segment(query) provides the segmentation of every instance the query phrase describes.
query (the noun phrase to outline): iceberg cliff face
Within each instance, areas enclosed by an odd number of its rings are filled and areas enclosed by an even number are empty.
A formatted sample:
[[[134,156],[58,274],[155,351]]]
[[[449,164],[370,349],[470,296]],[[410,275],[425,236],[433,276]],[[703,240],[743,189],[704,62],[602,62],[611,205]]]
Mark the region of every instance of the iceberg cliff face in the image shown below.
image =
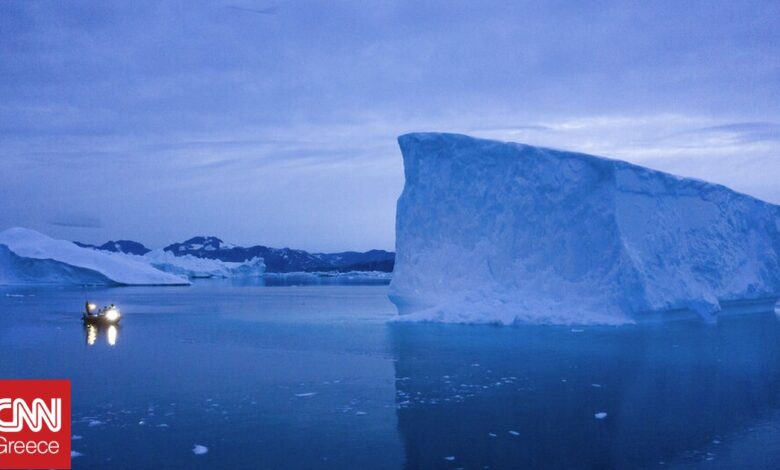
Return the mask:
[[[780,208],[721,186],[667,174],[623,162],[588,155],[446,134],[422,133],[400,136],[399,141],[404,160],[406,183],[397,207],[396,260],[390,295],[401,311],[422,319],[471,322],[596,323],[631,323],[650,311],[689,310],[711,320],[724,300],[755,299],[780,294]]]

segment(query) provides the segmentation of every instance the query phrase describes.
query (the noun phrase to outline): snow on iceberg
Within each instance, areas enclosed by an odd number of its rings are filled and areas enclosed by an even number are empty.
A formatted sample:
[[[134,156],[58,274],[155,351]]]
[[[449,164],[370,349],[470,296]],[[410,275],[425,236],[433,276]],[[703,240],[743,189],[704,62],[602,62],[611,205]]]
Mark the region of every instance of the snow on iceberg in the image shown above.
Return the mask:
[[[215,259],[197,257],[189,255],[176,256],[171,252],[160,249],[149,252],[136,258],[149,263],[157,269],[177,275],[194,279],[199,278],[222,278],[245,277],[255,277],[262,276],[266,267],[262,258],[255,258],[242,262],[225,262]]]
[[[132,285],[185,285],[190,283],[185,279],[159,270],[133,256],[79,247],[70,241],[54,239],[33,230],[21,228],[11,228],[0,233],[0,284],[26,284],[33,283],[56,284],[99,284]]]
[[[611,159],[451,134],[419,133],[398,137],[404,160],[406,184],[397,206],[396,239],[397,256],[389,294],[406,318],[461,322],[601,323],[616,324],[647,318],[647,313],[674,310],[694,312],[711,321],[723,301],[772,297],[780,294],[780,207],[733,191],[723,186],[676,176]]]

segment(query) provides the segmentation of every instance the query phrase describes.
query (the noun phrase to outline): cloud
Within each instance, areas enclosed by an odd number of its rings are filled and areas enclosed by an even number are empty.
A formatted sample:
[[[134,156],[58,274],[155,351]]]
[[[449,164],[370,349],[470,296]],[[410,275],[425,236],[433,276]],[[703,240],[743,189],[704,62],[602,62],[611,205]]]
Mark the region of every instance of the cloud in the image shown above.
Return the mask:
[[[396,135],[415,131],[448,131],[604,155],[723,183],[779,203],[780,149],[777,124],[780,120],[780,56],[779,1],[746,0],[739,3],[606,1],[598,10],[580,2],[532,2],[512,1],[454,2],[447,0],[381,2],[306,0],[282,4],[232,0],[222,3],[139,2],[96,2],[77,6],[54,3],[0,1],[0,156],[0,223],[17,224],[24,218],[70,223],[58,213],[74,207],[101,219],[101,238],[136,237],[153,244],[207,230],[237,240],[293,243],[320,249],[392,247],[394,208],[403,177]],[[79,190],[82,180],[106,182],[110,197]],[[365,221],[349,216],[358,200]],[[309,224],[298,234],[289,227],[297,222]]]
[[[691,130],[689,134],[718,135],[736,141],[744,143],[768,141],[776,141],[780,142],[780,124],[772,122],[739,122],[707,127]]]
[[[238,11],[243,11],[257,14],[266,15],[276,15],[279,9],[275,6],[273,6],[262,8],[252,8],[233,5],[225,5],[226,8]]]
[[[69,214],[67,215],[63,215],[57,218],[47,221],[48,224],[61,227],[97,229],[102,228],[102,224],[100,219],[96,217],[80,215]]]

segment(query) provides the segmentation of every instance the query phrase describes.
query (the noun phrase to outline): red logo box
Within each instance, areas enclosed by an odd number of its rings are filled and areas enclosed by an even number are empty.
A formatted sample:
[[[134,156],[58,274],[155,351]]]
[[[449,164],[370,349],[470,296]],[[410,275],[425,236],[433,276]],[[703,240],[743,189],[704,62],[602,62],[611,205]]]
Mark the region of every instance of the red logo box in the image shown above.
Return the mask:
[[[71,385],[69,380],[0,380],[0,469],[41,469],[46,468],[71,469]]]

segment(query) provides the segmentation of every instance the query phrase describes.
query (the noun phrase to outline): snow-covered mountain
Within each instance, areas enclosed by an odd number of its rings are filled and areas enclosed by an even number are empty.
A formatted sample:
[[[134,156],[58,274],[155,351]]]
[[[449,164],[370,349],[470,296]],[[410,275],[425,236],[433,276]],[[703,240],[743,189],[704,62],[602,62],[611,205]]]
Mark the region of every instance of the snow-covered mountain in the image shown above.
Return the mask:
[[[176,253],[181,253],[192,254],[197,253],[230,250],[235,246],[230,244],[229,244],[214,236],[197,236],[180,243],[174,243],[164,248],[164,250]]]
[[[381,250],[372,250],[367,252],[311,253],[306,251],[287,248],[273,248],[260,245],[249,247],[243,247],[225,243],[219,238],[212,236],[197,236],[183,242],[169,245],[163,249],[177,256],[189,255],[200,258],[215,259],[227,262],[242,262],[256,258],[263,258],[267,272],[276,273],[328,271],[378,271],[391,272],[393,268],[394,253]]]
[[[311,253],[301,250],[286,248],[273,248],[260,245],[244,247],[227,243],[215,236],[196,236],[185,241],[168,245],[162,250],[177,257],[186,257],[207,260],[216,260],[228,263],[245,263],[252,260],[261,259],[267,273],[322,272],[369,272],[373,271],[389,273],[393,271],[395,253],[382,250],[372,250],[365,252]],[[77,246],[106,251],[138,255],[146,255],[154,252],[142,244],[134,241],[126,240],[108,241],[100,246],[74,242]],[[207,268],[205,272],[197,268],[190,277],[202,277],[199,273],[211,272],[216,276],[218,265],[207,266],[203,264],[200,268]],[[186,271],[195,266],[191,260],[185,268],[180,262],[180,267]],[[174,269],[169,257],[164,265]],[[161,254],[155,254],[155,258],[160,258]],[[257,271],[255,266],[251,271]]]
[[[11,228],[0,233],[0,283],[5,284],[94,284],[117,285],[189,285],[187,279],[161,271],[137,256],[80,247],[68,241],[54,239],[35,231],[22,228]]]
[[[473,138],[458,134],[408,134],[398,138],[404,161],[406,184],[397,205],[396,262],[390,293],[402,313],[411,313],[414,318],[464,322],[609,323],[632,322],[653,311],[688,310],[711,321],[725,300],[752,299],[780,295],[780,207],[713,184],[663,173],[624,162],[587,155]]]

